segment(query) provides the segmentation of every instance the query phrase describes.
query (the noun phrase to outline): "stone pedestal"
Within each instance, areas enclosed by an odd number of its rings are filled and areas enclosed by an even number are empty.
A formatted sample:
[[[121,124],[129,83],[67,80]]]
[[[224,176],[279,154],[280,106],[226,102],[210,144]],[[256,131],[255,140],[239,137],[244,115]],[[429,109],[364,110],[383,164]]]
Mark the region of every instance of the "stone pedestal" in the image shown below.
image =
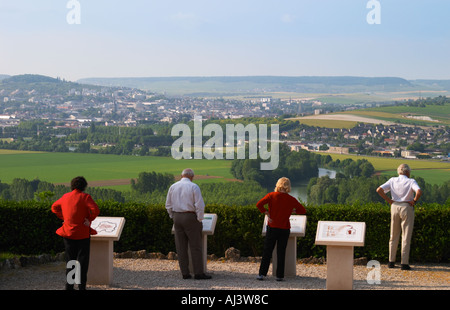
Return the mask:
[[[353,290],[353,246],[333,246],[329,245],[327,248],[327,277],[326,286],[327,290]]]
[[[113,241],[109,240],[105,240],[91,239],[90,254],[90,260],[87,279],[88,279],[88,284],[97,285],[109,285],[112,283],[113,275]]]
[[[113,278],[113,242],[119,240],[125,223],[125,218],[121,217],[98,217],[91,223],[91,227],[96,230],[98,234],[91,236],[90,249],[90,259],[87,280],[87,284],[98,285],[111,285]]]
[[[354,246],[364,246],[365,228],[365,223],[361,222],[340,222],[318,221],[315,244],[327,246],[327,273],[326,290],[353,290],[353,274]]]

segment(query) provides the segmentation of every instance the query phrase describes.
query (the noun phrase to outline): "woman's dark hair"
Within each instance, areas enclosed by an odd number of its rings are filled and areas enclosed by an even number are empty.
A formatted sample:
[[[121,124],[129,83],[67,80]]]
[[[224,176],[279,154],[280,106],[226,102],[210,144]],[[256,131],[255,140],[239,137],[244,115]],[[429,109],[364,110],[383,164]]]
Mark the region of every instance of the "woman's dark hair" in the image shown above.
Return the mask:
[[[71,182],[71,190],[73,190],[77,189],[81,191],[83,191],[85,190],[87,186],[87,182],[85,178],[81,176],[74,178]]]

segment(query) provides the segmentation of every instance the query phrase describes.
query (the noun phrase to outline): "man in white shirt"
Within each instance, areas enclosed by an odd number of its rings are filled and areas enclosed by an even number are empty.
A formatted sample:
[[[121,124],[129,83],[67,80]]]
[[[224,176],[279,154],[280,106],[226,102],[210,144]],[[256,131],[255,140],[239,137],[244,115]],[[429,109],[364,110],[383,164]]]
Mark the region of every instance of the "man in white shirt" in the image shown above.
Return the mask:
[[[189,261],[188,248],[190,249],[193,269],[195,279],[209,279],[212,277],[205,274],[203,267],[202,242],[202,222],[204,215],[204,210],[205,206],[199,186],[191,181],[194,179],[194,173],[192,169],[186,169],[182,171],[181,180],[173,184],[169,189],[166,200],[166,207],[169,217],[173,219],[175,232],[175,242],[178,255],[179,264],[183,279],[187,279],[191,278],[189,267]]]
[[[410,167],[406,164],[401,164],[397,169],[399,176],[391,178],[388,181],[376,189],[377,193],[391,205],[391,223],[389,247],[389,262],[388,267],[393,268],[395,263],[396,253],[401,231],[402,235],[401,264],[401,270],[410,270],[409,261],[410,246],[414,223],[414,205],[423,193],[416,181],[410,178]],[[392,199],[385,194],[390,191]]]

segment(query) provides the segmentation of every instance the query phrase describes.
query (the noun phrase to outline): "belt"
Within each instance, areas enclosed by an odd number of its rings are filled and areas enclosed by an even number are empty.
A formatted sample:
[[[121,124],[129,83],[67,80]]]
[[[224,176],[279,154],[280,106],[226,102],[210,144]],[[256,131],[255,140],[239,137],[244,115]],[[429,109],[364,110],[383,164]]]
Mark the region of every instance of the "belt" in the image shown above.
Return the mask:
[[[196,214],[196,212],[192,211],[172,211],[175,213],[189,213]]]
[[[403,201],[399,202],[395,201],[392,203],[399,204],[407,204],[407,206],[411,206],[410,205],[408,201]]]

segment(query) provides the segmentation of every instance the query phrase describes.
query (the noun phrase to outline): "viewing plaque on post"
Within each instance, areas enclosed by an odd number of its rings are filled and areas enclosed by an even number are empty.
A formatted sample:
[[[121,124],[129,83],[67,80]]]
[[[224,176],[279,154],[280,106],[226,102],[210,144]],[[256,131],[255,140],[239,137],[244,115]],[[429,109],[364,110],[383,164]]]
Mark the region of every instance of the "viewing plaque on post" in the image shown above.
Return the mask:
[[[366,226],[364,222],[353,222],[331,221],[319,221],[317,227],[315,244],[320,245],[325,245],[348,246],[364,246],[365,228]]]
[[[90,251],[90,259],[88,273],[88,284],[105,285],[109,285],[112,283],[113,273],[113,241],[119,241],[125,222],[125,217],[101,217],[96,218],[95,220],[91,222],[91,227],[97,231],[97,234],[91,236]]]
[[[353,289],[353,272],[354,246],[364,246],[364,242],[366,226],[364,222],[325,221],[319,221],[317,227],[315,245],[327,245],[327,279],[326,286],[328,290],[349,290]]]

